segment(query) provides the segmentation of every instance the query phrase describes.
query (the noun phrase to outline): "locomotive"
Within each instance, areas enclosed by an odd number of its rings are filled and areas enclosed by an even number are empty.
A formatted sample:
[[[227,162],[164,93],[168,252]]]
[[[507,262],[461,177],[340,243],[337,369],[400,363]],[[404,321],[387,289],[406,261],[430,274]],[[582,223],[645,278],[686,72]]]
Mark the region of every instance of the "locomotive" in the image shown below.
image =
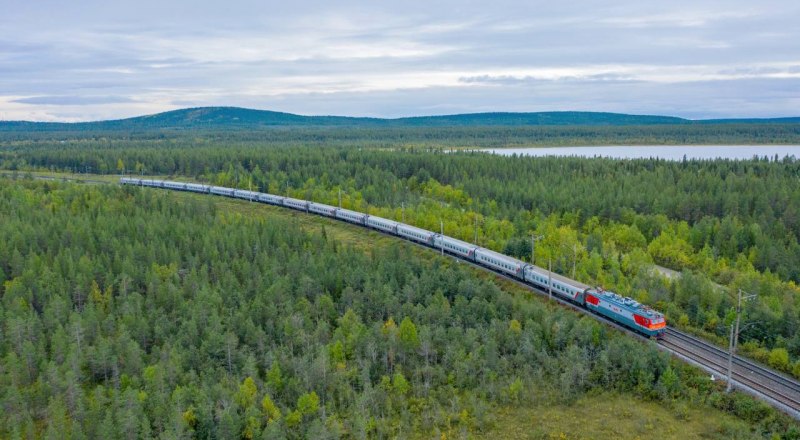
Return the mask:
[[[666,330],[666,322],[663,314],[634,300],[600,288],[595,288],[509,256],[463,241],[444,235],[399,222],[359,212],[304,200],[258,192],[223,187],[181,182],[128,178],[122,177],[120,183],[126,185],[143,186],[218,195],[286,207],[337,219],[394,235],[430,247],[471,262],[484,266],[559,297],[649,337],[662,338]]]

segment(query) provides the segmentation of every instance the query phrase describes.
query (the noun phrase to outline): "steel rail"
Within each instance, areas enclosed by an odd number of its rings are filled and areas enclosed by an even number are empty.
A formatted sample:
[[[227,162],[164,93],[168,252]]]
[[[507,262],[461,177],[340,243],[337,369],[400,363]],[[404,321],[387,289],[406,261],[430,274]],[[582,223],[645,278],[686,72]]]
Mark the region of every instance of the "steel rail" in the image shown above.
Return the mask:
[[[734,365],[742,367],[766,376],[785,387],[800,394],[800,383],[797,382],[769,368],[754,361],[738,356],[734,356]],[[690,340],[695,344],[700,345],[722,357],[727,357],[729,352],[700,338],[686,333],[669,326],[667,330],[670,336],[685,340]]]
[[[762,400],[796,419],[800,419],[800,402],[797,397],[794,397],[747,376],[735,370],[733,374],[732,382],[736,388]],[[688,347],[674,341],[664,339],[659,342],[659,348],[669,352],[675,356],[712,374],[724,377],[727,366],[723,360],[716,361]]]

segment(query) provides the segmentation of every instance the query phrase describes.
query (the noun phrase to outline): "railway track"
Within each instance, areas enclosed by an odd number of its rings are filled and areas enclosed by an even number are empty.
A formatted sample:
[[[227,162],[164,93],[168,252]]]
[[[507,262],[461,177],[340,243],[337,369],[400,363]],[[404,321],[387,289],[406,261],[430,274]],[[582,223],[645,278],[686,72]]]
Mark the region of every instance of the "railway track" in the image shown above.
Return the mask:
[[[734,387],[764,400],[795,418],[800,420],[800,383],[755,362],[738,356],[734,356],[732,367],[732,376],[731,381]],[[686,360],[710,373],[716,378],[727,380],[728,352],[701,339],[690,335],[668,326],[664,339],[658,341],[658,345],[682,359]]]
[[[71,177],[65,176],[32,175],[30,177],[37,180],[60,181],[73,181],[81,183],[94,184],[109,184],[110,182],[106,181],[83,178],[82,179],[79,174]],[[18,172],[14,172],[0,171],[0,176],[11,177],[16,177],[19,179],[23,179],[26,173]]]

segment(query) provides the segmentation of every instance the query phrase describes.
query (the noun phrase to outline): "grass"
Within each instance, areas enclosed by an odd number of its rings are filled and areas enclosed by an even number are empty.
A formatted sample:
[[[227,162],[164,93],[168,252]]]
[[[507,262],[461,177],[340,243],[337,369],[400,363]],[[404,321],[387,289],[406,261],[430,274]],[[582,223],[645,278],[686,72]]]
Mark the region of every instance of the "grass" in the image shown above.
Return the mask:
[[[670,406],[657,403],[638,400],[629,395],[602,394],[585,396],[570,406],[552,405],[537,405],[526,407],[504,407],[495,412],[496,421],[492,430],[473,436],[478,439],[648,439],[666,440],[701,439],[744,439],[757,438],[746,423],[720,411],[706,408],[695,408],[681,402],[674,403]]]

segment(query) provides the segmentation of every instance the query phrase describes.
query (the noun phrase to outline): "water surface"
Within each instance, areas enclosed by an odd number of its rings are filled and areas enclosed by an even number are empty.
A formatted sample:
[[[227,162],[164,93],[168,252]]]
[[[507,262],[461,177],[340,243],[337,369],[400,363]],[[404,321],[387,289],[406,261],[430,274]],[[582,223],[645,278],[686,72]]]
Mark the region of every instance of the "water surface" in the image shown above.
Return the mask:
[[[674,145],[670,146],[586,146],[523,148],[483,149],[481,151],[507,156],[514,154],[539,157],[546,156],[602,157],[620,159],[659,158],[668,160],[697,159],[725,159],[742,160],[767,157],[773,160],[776,154],[780,160],[789,155],[800,159],[800,145],[712,145]]]

